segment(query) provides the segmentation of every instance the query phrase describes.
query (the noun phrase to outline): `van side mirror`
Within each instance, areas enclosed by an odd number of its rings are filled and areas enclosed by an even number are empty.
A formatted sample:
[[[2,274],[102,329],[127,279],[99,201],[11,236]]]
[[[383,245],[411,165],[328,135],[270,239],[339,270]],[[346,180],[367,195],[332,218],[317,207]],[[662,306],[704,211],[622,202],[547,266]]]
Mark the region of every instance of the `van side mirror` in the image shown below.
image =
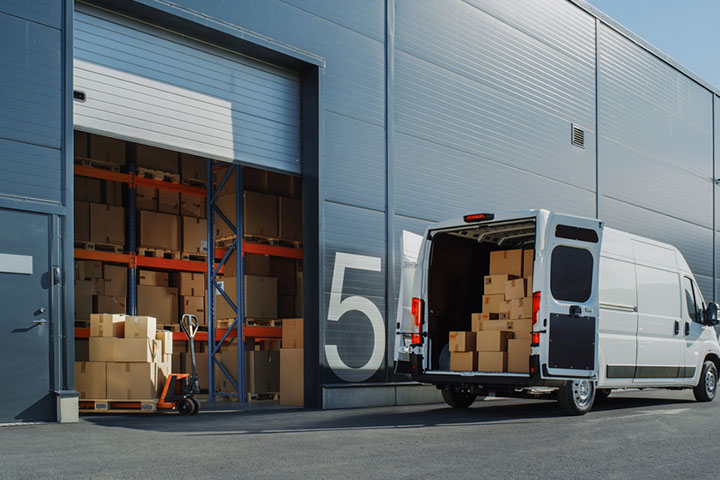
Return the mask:
[[[720,320],[718,317],[718,311],[720,307],[717,303],[709,303],[704,313],[704,321],[705,325],[711,326],[715,326],[719,324]]]

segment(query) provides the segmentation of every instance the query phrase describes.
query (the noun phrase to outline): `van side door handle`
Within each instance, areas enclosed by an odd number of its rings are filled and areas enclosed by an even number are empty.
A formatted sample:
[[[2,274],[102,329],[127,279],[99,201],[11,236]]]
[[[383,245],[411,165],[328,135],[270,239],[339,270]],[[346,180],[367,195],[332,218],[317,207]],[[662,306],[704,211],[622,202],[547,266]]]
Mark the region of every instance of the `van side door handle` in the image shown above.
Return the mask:
[[[690,333],[690,324],[689,322],[685,322],[685,336],[688,336]]]
[[[581,317],[582,315],[582,308],[578,305],[573,305],[569,307],[569,315],[572,317]]]
[[[678,322],[676,319],[674,326],[674,334],[677,335],[679,334],[680,330],[679,320]]]

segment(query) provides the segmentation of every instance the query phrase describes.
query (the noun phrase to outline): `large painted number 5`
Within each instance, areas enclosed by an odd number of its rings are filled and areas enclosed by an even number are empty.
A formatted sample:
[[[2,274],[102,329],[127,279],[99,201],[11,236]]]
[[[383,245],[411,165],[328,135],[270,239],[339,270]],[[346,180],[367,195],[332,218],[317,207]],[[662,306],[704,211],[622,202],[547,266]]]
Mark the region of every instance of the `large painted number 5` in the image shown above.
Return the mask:
[[[366,380],[373,376],[380,367],[384,358],[386,345],[385,326],[381,313],[377,306],[367,298],[359,296],[352,296],[342,299],[342,293],[345,269],[354,269],[381,272],[381,258],[337,252],[335,260],[328,312],[328,321],[337,323],[346,312],[357,311],[367,316],[372,326],[374,335],[373,348],[370,358],[365,365],[355,368],[348,366],[339,355],[337,345],[325,345],[325,352],[328,364],[336,375],[347,382],[358,382]]]

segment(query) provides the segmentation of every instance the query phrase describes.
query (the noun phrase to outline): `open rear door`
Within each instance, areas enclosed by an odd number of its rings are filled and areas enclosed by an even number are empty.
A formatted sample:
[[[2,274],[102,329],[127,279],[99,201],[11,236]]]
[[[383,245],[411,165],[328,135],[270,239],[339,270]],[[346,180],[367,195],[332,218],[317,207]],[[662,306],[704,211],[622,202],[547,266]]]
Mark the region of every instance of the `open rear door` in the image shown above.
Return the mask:
[[[603,223],[595,220],[550,213],[546,224],[544,256],[542,260],[542,323],[541,348],[542,376],[554,378],[588,378],[597,376],[599,292],[598,282]]]

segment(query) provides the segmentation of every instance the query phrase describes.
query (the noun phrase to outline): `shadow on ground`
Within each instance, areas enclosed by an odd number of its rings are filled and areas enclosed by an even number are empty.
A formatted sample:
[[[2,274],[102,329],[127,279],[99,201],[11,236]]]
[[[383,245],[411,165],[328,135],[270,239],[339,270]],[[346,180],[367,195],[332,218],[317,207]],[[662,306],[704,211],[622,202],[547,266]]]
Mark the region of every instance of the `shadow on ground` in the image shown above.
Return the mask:
[[[694,404],[693,400],[682,394],[654,397],[650,394],[617,394],[597,404],[586,417],[565,417],[554,401],[497,399],[486,401],[477,401],[470,409],[453,409],[442,404],[400,407],[367,408],[347,410],[275,409],[253,409],[216,411],[206,410],[197,416],[185,417],[172,413],[149,415],[106,416],[102,415],[83,416],[83,421],[104,427],[134,429],[146,431],[165,432],[195,436],[247,435],[314,432],[341,430],[399,429],[446,427],[536,423],[560,417],[566,420],[618,416],[636,409],[658,408],[681,404]]]

